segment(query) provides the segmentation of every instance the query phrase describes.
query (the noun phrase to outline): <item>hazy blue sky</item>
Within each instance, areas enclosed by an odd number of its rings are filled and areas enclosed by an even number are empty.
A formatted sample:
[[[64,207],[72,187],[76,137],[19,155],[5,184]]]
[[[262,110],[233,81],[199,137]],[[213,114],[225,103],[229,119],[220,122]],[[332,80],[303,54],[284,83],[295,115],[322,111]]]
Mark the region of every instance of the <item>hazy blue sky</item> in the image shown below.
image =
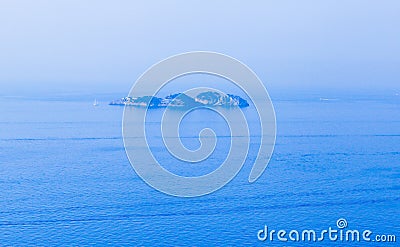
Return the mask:
[[[127,91],[138,76],[152,64],[173,54],[195,50],[209,50],[224,53],[237,58],[251,67],[265,83],[268,88],[294,88],[375,89],[382,88],[395,91],[400,89],[400,1],[348,1],[253,1],[249,3],[233,1],[139,1],[67,1],[40,1],[0,0],[0,94],[14,93],[21,90],[71,92],[77,91],[94,92],[110,91],[115,92]]]

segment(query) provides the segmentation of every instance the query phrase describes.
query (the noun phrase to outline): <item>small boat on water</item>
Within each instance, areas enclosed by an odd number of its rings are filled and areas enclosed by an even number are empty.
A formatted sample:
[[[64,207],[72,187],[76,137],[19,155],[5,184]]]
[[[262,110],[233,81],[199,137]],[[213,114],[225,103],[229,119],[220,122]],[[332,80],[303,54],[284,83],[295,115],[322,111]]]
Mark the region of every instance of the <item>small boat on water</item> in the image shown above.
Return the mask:
[[[93,106],[98,106],[99,104],[96,98],[93,103]]]

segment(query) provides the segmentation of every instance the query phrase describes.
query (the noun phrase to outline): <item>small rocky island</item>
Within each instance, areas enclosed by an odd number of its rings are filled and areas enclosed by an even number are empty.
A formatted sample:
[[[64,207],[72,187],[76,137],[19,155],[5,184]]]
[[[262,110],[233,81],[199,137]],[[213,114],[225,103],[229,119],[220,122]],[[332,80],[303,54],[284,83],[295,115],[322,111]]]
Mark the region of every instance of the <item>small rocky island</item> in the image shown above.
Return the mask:
[[[152,96],[130,97],[126,97],[110,102],[109,105],[132,106],[141,107],[156,108],[171,107],[190,108],[198,106],[216,106],[229,108],[234,107],[239,107],[241,108],[249,106],[248,102],[244,99],[239,96],[234,95],[230,94],[224,95],[217,92],[207,91],[199,94],[193,98],[183,93],[172,94],[164,98],[160,98]]]

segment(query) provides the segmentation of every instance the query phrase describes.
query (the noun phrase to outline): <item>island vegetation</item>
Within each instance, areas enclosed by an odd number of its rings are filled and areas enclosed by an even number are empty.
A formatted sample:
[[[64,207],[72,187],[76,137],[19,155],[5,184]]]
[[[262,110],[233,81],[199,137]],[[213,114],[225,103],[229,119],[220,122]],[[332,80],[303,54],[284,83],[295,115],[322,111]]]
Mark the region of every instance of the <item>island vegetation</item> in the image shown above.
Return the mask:
[[[139,107],[157,108],[170,107],[181,107],[190,108],[198,106],[221,107],[231,108],[232,107],[239,107],[241,108],[250,106],[246,99],[244,99],[239,96],[230,94],[222,94],[218,92],[212,91],[207,91],[198,94],[197,96],[193,98],[184,93],[177,93],[169,95],[164,98],[161,98],[152,96],[130,97],[126,97],[110,102],[110,105],[134,106]]]

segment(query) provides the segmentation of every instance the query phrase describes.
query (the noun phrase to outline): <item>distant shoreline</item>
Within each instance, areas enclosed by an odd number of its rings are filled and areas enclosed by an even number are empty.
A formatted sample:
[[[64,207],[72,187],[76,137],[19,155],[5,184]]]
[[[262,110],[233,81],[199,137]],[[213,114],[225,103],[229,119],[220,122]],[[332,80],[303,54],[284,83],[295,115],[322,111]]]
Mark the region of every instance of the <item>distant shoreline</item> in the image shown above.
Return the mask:
[[[190,108],[198,106],[216,106],[228,108],[238,107],[241,108],[248,107],[249,103],[244,99],[239,96],[230,94],[222,94],[218,92],[208,91],[199,94],[193,98],[183,93],[178,93],[169,95],[164,98],[161,98],[152,96],[130,97],[126,97],[110,102],[109,105],[122,106],[144,107],[151,108],[180,107],[178,108]]]

